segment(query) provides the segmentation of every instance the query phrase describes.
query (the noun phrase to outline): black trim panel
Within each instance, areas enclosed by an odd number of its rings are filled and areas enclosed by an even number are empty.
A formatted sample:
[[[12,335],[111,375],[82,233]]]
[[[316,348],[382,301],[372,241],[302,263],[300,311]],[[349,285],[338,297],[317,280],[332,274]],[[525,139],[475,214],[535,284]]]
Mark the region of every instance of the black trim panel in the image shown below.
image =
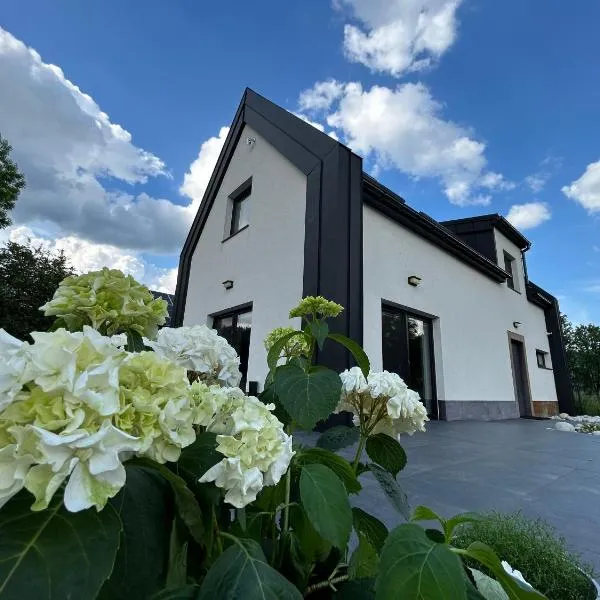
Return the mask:
[[[439,319],[438,315],[434,315],[420,310],[418,310],[408,306],[384,299],[382,299],[381,302],[382,308],[388,307],[406,312],[416,316],[426,318],[432,320]]]
[[[242,313],[251,311],[253,307],[253,302],[251,301],[249,302],[243,303],[223,310],[212,313],[208,316],[213,319],[218,318],[225,317],[231,314]]]

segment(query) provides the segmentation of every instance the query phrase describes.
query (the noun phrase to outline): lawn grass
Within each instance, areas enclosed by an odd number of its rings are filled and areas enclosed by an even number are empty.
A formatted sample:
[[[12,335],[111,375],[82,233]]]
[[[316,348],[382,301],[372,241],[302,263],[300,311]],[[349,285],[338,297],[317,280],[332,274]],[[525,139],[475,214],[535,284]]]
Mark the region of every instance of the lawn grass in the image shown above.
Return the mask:
[[[582,393],[580,394],[575,391],[574,398],[574,404],[575,414],[579,415],[600,416],[600,400],[598,397]]]
[[[521,571],[525,579],[537,590],[546,595],[549,600],[592,600],[596,598],[596,592],[588,578],[579,571],[578,566],[590,575],[594,575],[591,566],[582,563],[578,556],[568,551],[565,539],[558,535],[553,527],[541,519],[530,520],[525,517],[520,512],[508,514],[494,512],[486,514],[482,521],[461,526],[456,533],[453,544],[464,549],[477,540],[490,546],[501,559],[508,562],[512,568]],[[480,565],[473,564],[469,566],[483,570]]]

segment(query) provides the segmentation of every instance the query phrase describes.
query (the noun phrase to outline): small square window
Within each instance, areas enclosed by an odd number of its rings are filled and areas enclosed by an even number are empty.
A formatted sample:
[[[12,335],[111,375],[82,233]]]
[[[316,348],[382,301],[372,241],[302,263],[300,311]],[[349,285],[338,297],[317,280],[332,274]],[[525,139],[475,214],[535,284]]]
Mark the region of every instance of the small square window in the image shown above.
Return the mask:
[[[511,255],[504,251],[504,269],[508,275],[507,282],[507,286],[512,289],[515,290],[514,272],[513,267],[514,259]]]
[[[249,225],[249,217],[252,186],[251,178],[241,186],[230,196],[231,206],[231,214],[228,235],[231,236],[243,229]]]
[[[536,352],[537,364],[539,368],[549,368],[547,365],[546,360],[547,352],[545,352],[540,350],[536,350]]]

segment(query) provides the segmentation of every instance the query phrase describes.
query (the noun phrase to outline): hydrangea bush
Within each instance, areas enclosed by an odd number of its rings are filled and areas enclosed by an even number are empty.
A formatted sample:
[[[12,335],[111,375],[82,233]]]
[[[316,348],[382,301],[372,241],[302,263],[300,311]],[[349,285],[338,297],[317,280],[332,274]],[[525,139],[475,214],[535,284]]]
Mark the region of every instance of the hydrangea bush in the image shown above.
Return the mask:
[[[305,297],[289,316],[302,319],[302,329],[277,328],[265,340],[269,373],[260,397],[247,396],[239,387],[239,359],[226,341],[206,326],[156,329],[164,322],[165,308],[147,289],[118,271],[104,270],[66,279],[43,311],[58,318],[51,332],[32,332],[33,343],[20,342],[0,329],[0,599],[226,599],[377,598],[474,599],[487,597],[462,559],[481,563],[511,599],[544,598],[505,571],[491,548],[477,542],[462,550],[450,544],[455,526],[478,518],[466,513],[446,520],[424,506],[411,510],[397,477],[407,462],[399,436],[424,431],[427,416],[419,397],[396,374],[371,372],[368,358],[358,344],[328,328],[344,307],[320,297]],[[369,471],[398,512],[398,526],[390,532],[377,518],[351,505]],[[341,344],[356,365],[340,374],[316,363],[316,355],[331,343]],[[313,448],[293,438],[294,431],[310,431],[334,412],[349,412],[348,425],[327,428]],[[437,521],[437,529],[422,529],[418,521]],[[352,447],[352,462],[336,453]]]

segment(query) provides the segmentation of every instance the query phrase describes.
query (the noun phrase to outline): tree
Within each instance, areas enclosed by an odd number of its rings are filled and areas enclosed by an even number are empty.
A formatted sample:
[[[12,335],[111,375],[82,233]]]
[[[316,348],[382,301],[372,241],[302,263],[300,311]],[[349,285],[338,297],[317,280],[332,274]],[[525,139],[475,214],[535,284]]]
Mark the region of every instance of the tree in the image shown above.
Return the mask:
[[[9,241],[6,246],[0,248],[0,327],[12,335],[23,340],[28,339],[29,333],[35,330],[46,331],[53,322],[53,319],[45,317],[38,308],[51,299],[60,282],[66,277],[73,274],[73,269],[68,263],[64,253],[54,254],[40,246],[24,245]]]
[[[25,180],[23,175],[19,170],[15,162],[10,159],[10,153],[12,149],[7,140],[0,135],[0,229],[4,228],[11,224],[11,220],[8,216],[8,212],[13,209],[20,192],[25,186]]]

